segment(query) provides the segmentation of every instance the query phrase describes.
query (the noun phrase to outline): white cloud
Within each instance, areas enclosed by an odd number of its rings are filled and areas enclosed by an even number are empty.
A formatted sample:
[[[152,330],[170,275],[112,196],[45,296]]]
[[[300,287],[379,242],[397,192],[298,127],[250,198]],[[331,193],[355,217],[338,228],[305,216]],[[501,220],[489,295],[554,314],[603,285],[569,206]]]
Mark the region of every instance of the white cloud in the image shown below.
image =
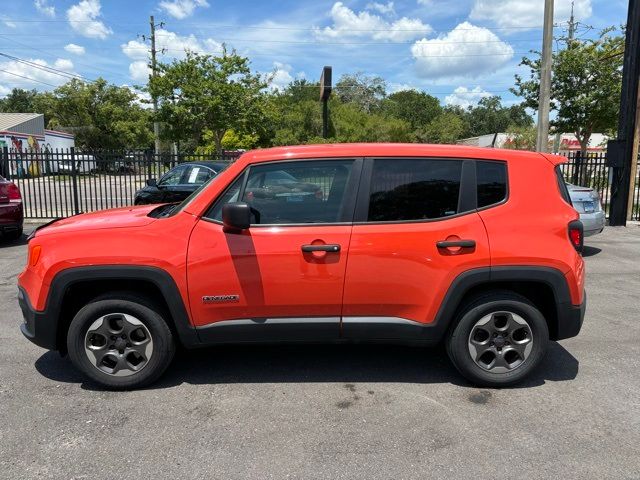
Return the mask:
[[[407,41],[430,33],[434,30],[428,24],[424,24],[420,19],[401,18],[390,23],[378,15],[365,11],[356,13],[341,2],[337,2],[333,5],[330,14],[334,25],[315,30],[317,38],[328,39],[355,37],[367,37],[377,40],[386,40],[394,42]]]
[[[129,65],[129,73],[131,78],[136,81],[141,82],[146,82],[148,81],[151,70],[148,65],[148,62],[144,60],[136,60]]]
[[[503,28],[520,27],[528,27],[532,28],[541,27],[543,23],[544,2],[539,0],[476,0],[469,17],[473,20],[482,21],[490,21]],[[554,21],[565,21],[569,18],[571,10],[571,0],[556,0],[554,7]],[[575,0],[574,5],[575,20],[583,20],[591,16],[592,12],[591,0]]]
[[[390,82],[388,86],[389,93],[394,93],[402,91],[410,91],[414,90],[418,91],[419,89],[414,86],[408,84],[402,83],[396,83]]]
[[[511,59],[514,53],[513,48],[508,44],[502,41],[488,29],[475,26],[467,22],[463,22],[446,34],[430,40],[424,39],[416,41],[411,49],[415,61],[418,75],[424,78],[452,78],[464,76],[476,77],[481,74],[494,71]]]
[[[52,72],[37,68],[27,64],[11,60],[9,61],[0,63],[0,91],[7,88],[35,88],[39,89],[46,88],[41,82],[54,86],[61,85],[70,79]],[[26,59],[30,62],[45,67],[50,67],[73,74],[73,64],[70,60],[58,58],[52,65],[41,59]]]
[[[269,75],[271,81],[269,86],[273,90],[281,91],[288,85],[296,78],[304,78],[304,72],[298,73],[295,77],[291,74],[294,68],[290,65],[279,62],[273,62],[274,69]]]
[[[376,2],[368,3],[365,9],[377,11],[382,14],[385,15],[391,14],[395,14],[394,2],[389,2],[385,4],[380,3]]]
[[[222,51],[222,43],[210,38],[200,40],[193,35],[183,36],[171,31],[159,28],[156,32],[156,49],[159,57],[178,58],[183,58],[186,51],[203,54],[220,54]],[[134,60],[148,59],[149,45],[139,40],[132,40],[120,46],[125,55]]]
[[[222,51],[222,43],[210,38],[200,40],[193,35],[183,36],[164,29],[160,29],[156,31],[156,48],[158,52],[158,58],[170,59],[173,58],[184,58],[187,51],[202,54],[220,54]],[[149,45],[139,40],[131,40],[126,43],[121,45],[122,52],[129,58],[135,61],[129,65],[129,73],[132,79],[139,81],[146,81],[148,77],[148,73]]]
[[[4,19],[2,20],[4,24],[4,25],[10,28],[17,28],[17,24],[8,19]]]
[[[209,7],[207,0],[165,0],[160,2],[159,7],[174,18],[181,19],[191,16],[197,7],[202,7],[204,8]]]
[[[64,49],[68,52],[72,53],[76,55],[84,55],[85,53],[85,48],[82,46],[72,43],[65,45]]]
[[[78,33],[86,37],[104,39],[113,31],[108,27],[99,19],[100,15],[101,7],[99,0],[82,0],[76,5],[74,5],[67,10],[67,18],[72,28]]]
[[[68,71],[72,71],[74,67],[73,63],[71,60],[58,58],[54,63],[54,67],[59,70]]]
[[[147,59],[149,54],[149,46],[145,43],[138,40],[131,40],[125,44],[121,44],[121,48],[124,54],[131,59],[138,60],[143,59]]]
[[[55,7],[51,6],[48,5],[48,0],[35,0],[34,5],[37,11],[47,16],[51,17],[55,17]]]
[[[478,103],[481,98],[492,96],[489,92],[484,91],[479,85],[472,89],[462,86],[460,86],[455,89],[453,93],[445,97],[445,105],[456,105],[465,109]]]

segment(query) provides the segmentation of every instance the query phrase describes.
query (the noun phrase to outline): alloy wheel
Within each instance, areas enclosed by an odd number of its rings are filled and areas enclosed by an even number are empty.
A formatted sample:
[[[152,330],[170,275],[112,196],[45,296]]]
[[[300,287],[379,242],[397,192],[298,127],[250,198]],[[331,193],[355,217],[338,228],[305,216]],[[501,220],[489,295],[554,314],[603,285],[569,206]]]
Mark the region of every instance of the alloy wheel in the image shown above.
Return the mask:
[[[518,368],[524,363],[531,353],[534,341],[532,331],[526,320],[521,316],[513,312],[505,311],[496,311],[486,315],[476,322],[472,329],[468,339],[468,348],[472,359],[479,367],[492,373],[505,373]]]
[[[147,327],[138,319],[131,315],[123,313],[112,313],[101,317],[94,321],[86,332],[84,343],[86,355],[90,361],[98,370],[109,375],[120,376],[130,376],[142,370],[148,363],[153,353],[153,340]]]

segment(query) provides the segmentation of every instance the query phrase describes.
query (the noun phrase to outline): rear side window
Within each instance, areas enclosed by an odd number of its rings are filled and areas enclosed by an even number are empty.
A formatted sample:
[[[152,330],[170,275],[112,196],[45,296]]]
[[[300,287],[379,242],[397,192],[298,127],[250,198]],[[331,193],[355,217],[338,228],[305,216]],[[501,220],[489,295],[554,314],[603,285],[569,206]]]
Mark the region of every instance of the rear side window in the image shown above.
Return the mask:
[[[560,192],[563,199],[570,205],[572,205],[572,203],[568,189],[565,182],[564,177],[559,165],[555,168],[558,187]]]
[[[369,202],[368,221],[404,221],[443,218],[457,213],[461,179],[462,160],[406,159],[378,159],[374,161]]]
[[[485,161],[476,161],[477,189],[477,207],[480,208],[499,203],[505,199],[507,195],[507,179],[506,166],[503,162]]]

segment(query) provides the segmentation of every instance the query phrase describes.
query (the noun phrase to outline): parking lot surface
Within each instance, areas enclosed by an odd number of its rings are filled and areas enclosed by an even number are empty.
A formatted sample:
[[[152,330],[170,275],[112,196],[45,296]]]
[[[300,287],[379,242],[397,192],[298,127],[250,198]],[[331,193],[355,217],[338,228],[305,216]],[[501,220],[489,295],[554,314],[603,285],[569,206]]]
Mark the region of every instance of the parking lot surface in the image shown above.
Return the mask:
[[[472,388],[456,373],[442,350],[379,345],[228,347],[180,353],[161,381],[147,390],[115,393],[101,390],[81,378],[67,359],[34,346],[19,333],[21,316],[16,298],[16,278],[26,258],[25,243],[0,243],[0,478],[112,479],[117,478],[526,478],[640,478],[640,227],[611,228],[586,242],[588,308],[583,330],[578,337],[552,344],[540,369],[523,386],[498,390]]]

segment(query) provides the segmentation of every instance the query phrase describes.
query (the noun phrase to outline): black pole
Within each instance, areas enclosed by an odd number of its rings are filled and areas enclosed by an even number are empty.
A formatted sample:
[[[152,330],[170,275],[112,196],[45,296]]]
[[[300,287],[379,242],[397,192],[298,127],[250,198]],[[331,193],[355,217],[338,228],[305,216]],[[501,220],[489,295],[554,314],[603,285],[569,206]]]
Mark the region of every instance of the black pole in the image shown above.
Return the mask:
[[[326,99],[322,101],[323,107],[323,138],[328,138],[328,100]]]
[[[616,141],[610,141],[608,147],[609,165],[613,167],[613,175],[611,193],[611,206],[609,223],[613,226],[626,226],[626,222],[628,210],[628,200],[630,193],[630,181],[633,150],[633,143],[636,130],[636,113],[638,106],[638,96],[640,76],[640,0],[629,0],[625,45],[622,86],[619,115],[618,136]]]

